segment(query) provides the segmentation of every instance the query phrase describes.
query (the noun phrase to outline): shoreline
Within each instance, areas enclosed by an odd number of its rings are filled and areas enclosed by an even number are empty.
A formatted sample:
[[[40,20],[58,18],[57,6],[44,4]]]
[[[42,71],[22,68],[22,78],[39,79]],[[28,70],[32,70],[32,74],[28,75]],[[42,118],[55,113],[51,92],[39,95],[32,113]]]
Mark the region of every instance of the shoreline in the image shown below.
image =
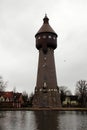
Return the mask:
[[[0,111],[87,111],[87,108],[0,108]]]

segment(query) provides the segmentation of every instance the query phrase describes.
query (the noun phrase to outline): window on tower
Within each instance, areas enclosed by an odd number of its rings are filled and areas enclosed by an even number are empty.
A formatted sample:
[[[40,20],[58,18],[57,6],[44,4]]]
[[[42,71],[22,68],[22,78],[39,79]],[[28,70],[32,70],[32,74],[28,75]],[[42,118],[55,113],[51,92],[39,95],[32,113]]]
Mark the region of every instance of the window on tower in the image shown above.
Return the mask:
[[[39,35],[38,39],[42,38],[40,37]]]
[[[54,40],[57,38],[53,37]]]
[[[44,57],[44,60],[46,60],[46,57]]]
[[[52,38],[49,34],[48,38]]]
[[[46,37],[44,34],[43,38],[45,39]]]

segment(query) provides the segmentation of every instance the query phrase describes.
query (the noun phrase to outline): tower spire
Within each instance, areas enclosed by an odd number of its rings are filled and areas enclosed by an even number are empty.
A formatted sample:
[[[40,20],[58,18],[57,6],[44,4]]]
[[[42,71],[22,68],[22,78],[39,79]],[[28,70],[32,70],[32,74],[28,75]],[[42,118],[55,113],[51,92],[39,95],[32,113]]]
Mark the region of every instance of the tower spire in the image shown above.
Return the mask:
[[[49,18],[48,18],[46,13],[45,12],[45,16],[43,20],[44,22],[44,24],[49,24]]]
[[[45,13],[45,19],[47,17],[47,13]]]
[[[49,23],[49,17],[48,19],[47,14],[45,14],[45,17],[43,19],[43,24],[39,30],[36,34],[35,37],[40,34],[43,33],[51,33],[55,35],[56,35],[57,38],[57,34],[56,33],[52,28]]]

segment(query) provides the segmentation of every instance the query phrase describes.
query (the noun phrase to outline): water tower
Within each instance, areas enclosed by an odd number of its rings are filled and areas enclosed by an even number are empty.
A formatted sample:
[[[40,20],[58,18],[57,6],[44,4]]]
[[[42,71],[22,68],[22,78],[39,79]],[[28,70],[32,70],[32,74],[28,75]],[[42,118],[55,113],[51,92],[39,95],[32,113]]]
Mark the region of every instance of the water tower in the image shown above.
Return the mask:
[[[49,108],[56,107],[60,107],[61,105],[60,99],[59,90],[57,83],[56,73],[55,64],[54,55],[54,51],[57,47],[57,35],[56,33],[49,24],[49,20],[46,14],[43,20],[43,24],[42,26],[36,34],[35,36],[36,40],[36,48],[38,49],[39,53],[38,70],[37,74],[37,78],[35,90],[33,102],[33,107],[37,107],[36,108],[40,107],[44,108],[48,107]]]

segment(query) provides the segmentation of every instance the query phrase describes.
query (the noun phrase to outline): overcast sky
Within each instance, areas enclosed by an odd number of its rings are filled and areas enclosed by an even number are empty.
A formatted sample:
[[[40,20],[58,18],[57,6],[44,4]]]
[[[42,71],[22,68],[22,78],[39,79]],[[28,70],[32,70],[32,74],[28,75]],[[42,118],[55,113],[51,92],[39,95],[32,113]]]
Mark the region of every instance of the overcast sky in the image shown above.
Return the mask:
[[[81,79],[86,80],[87,80],[87,0],[30,0],[0,0],[0,75],[3,77],[4,81],[8,81],[8,84],[6,90],[11,91],[15,86],[17,91],[21,92],[26,91],[29,93],[33,92],[36,84],[37,73],[38,59],[38,51],[35,47],[35,35],[41,26],[42,26],[43,20],[45,14],[46,12],[49,18],[51,20],[49,21],[51,26],[55,31],[58,35],[58,46],[56,50],[55,51],[55,60],[57,77],[57,81],[59,86],[66,86],[73,92],[74,92],[76,84],[77,81]]]

